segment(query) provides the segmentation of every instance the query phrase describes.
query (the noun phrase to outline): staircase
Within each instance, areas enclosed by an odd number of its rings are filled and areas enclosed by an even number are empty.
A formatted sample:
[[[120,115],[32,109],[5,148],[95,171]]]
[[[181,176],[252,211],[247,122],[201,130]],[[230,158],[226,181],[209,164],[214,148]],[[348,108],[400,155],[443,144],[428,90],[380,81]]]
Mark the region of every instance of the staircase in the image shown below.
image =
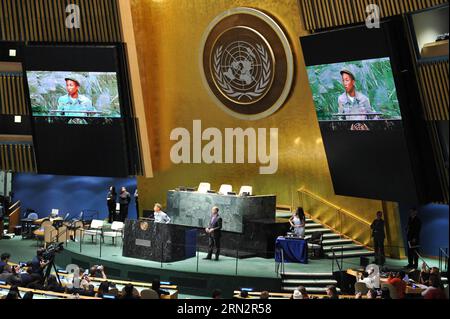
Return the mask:
[[[356,258],[364,256],[365,257],[373,256],[374,252],[368,249],[362,245],[356,243],[350,239],[344,238],[339,234],[332,231],[331,229],[327,228],[311,219],[307,218],[306,220],[305,239],[309,239],[314,231],[319,231],[323,233],[323,248],[326,258],[333,258],[332,251],[332,247],[336,247],[335,249],[336,255],[337,253],[340,258],[341,254],[341,250],[343,250],[343,258]]]
[[[305,235],[305,239],[309,239],[314,231],[319,231],[323,233],[323,248],[325,256],[324,258],[333,258],[332,251],[332,247],[336,247],[335,251],[340,259],[341,253],[341,248],[343,251],[343,258],[353,258],[373,256],[374,254],[372,251],[350,239],[344,238],[339,234],[319,223],[309,218],[306,219]],[[291,293],[299,286],[304,286],[309,294],[326,294],[326,286],[331,285],[337,286],[337,281],[333,278],[333,273],[329,272],[320,273],[318,272],[286,272],[280,276],[282,280],[281,287],[282,291]],[[293,214],[289,211],[283,210],[277,210],[277,218],[289,218]],[[340,288],[336,289],[340,294]]]

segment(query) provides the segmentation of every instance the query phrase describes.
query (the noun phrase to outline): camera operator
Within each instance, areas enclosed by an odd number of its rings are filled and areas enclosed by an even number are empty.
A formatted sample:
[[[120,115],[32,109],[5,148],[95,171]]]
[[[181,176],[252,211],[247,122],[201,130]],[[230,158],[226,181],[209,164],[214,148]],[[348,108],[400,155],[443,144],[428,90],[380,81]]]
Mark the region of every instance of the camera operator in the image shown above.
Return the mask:
[[[102,265],[95,265],[90,268],[89,276],[93,277],[94,278],[100,278],[107,279],[107,277],[104,270],[104,266]]]
[[[45,268],[50,262],[49,260],[45,260],[44,255],[44,254],[46,250],[43,248],[39,248],[41,249],[38,249],[35,257],[33,257],[31,264],[32,274],[37,274],[42,280],[44,276],[44,272],[43,272]]]

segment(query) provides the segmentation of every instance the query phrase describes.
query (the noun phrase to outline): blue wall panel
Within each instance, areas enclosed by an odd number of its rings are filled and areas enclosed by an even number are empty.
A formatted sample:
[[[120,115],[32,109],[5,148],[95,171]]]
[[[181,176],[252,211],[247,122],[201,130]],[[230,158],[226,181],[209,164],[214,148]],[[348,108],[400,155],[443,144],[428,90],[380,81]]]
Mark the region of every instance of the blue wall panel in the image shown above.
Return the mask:
[[[98,211],[100,219],[107,218],[108,212],[106,204],[106,197],[110,185],[115,185],[117,193],[123,185],[126,187],[132,198],[129,208],[128,218],[135,219],[137,215],[133,195],[136,188],[136,178],[119,178],[72,176],[49,175],[29,174],[14,174],[13,179],[13,183],[14,201],[20,200],[23,213],[28,208],[36,210],[40,217],[47,217],[53,208],[57,208],[62,216],[68,212],[74,217],[76,216],[83,210],[89,209]]]

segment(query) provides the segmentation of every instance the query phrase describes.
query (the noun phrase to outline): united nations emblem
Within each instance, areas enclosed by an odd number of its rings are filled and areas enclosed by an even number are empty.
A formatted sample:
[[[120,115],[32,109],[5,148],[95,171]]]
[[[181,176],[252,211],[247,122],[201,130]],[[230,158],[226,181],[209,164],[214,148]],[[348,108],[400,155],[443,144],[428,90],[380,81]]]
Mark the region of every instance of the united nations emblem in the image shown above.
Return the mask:
[[[282,106],[290,91],[293,74],[293,59],[288,40],[277,23],[263,12],[249,8],[235,8],[219,15],[210,24],[204,36],[203,47],[201,51],[201,62],[202,74],[205,85],[216,104],[228,113],[240,119],[256,120],[270,115]]]
[[[140,228],[141,230],[146,231],[149,227],[149,226],[148,222],[144,221],[141,221],[140,224]]]

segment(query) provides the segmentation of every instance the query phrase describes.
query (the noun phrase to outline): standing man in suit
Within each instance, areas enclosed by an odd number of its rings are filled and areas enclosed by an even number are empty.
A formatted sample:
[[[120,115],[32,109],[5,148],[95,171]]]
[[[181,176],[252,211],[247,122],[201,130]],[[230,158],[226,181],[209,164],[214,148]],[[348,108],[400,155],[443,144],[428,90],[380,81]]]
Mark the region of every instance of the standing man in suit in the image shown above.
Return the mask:
[[[417,269],[418,265],[418,249],[420,245],[420,241],[421,221],[417,216],[418,213],[416,208],[411,208],[410,211],[410,217],[409,217],[406,231],[407,231],[408,256],[408,264],[405,268],[410,268]]]
[[[211,211],[211,219],[209,225],[205,230],[209,237],[209,248],[208,255],[203,259],[211,260],[214,247],[215,245],[216,249],[215,259],[216,261],[219,259],[220,249],[220,242],[222,223],[222,219],[219,215],[219,207],[214,206]]]
[[[127,217],[128,213],[128,206],[131,200],[131,198],[130,194],[126,189],[125,187],[122,187],[121,190],[119,197],[120,211],[120,221],[123,222],[124,222]]]

